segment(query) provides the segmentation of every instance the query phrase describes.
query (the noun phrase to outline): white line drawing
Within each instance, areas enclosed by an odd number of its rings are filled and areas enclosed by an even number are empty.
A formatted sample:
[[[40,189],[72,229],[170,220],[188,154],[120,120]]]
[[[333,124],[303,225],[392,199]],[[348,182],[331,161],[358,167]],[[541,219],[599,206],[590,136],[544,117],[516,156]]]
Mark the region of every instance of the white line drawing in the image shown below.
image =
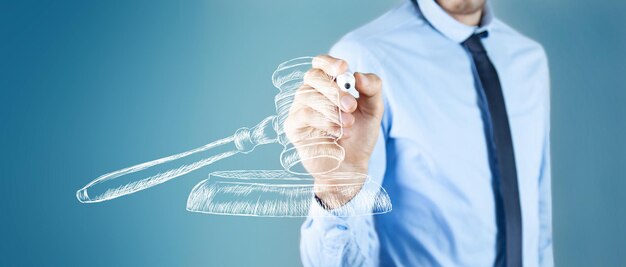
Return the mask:
[[[325,190],[324,186],[313,186],[313,176],[298,176],[283,170],[255,170],[251,171],[232,171],[214,172],[209,175],[209,179],[204,180],[195,186],[189,196],[187,204],[188,211],[213,214],[274,217],[300,217],[307,216],[311,204],[315,201],[313,197],[315,190]],[[341,180],[342,185],[335,185],[331,187],[337,188],[341,187],[345,194],[353,194],[352,190],[360,190],[359,197],[351,200],[350,204],[334,210],[333,213],[322,214],[318,216],[354,216],[383,213],[391,210],[391,205],[386,192],[377,186],[353,186],[359,178],[366,178],[368,184],[374,185],[365,174],[353,173],[335,173],[325,178]]]
[[[347,204],[332,211],[335,216],[356,216],[391,212],[391,203],[385,189],[372,182],[366,174],[343,172],[334,172],[344,159],[345,151],[337,142],[342,134],[340,109],[328,99],[339,98],[335,77],[321,75],[312,79],[328,86],[304,89],[303,80],[311,66],[312,57],[301,57],[284,62],[278,66],[272,76],[273,85],[280,90],[275,99],[277,114],[268,117],[252,128],[242,127],[232,135],[197,148],[102,175],[77,191],[76,196],[81,203],[93,203],[106,201],[143,190],[188,173],[239,153],[246,154],[251,152],[259,145],[278,143],[284,147],[279,159],[284,170],[246,170],[213,172],[191,190],[187,203],[187,210],[194,212],[228,215],[277,217],[307,217],[316,192],[330,190],[348,195],[359,194]],[[316,117],[312,117],[308,126],[329,129],[325,131],[311,131],[289,125],[286,120],[290,113],[301,111],[292,104],[297,97],[320,95],[320,89],[325,96],[315,103]],[[324,161],[324,169],[312,164],[308,164],[309,160]],[[342,81],[347,79],[354,87],[354,81],[344,77]]]

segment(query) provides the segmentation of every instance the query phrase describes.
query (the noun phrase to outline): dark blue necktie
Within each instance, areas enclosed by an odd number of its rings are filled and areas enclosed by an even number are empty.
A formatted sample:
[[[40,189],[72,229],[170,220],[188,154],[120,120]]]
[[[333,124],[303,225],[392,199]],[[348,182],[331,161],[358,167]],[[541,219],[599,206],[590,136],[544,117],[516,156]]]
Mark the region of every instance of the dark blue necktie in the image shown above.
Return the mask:
[[[485,125],[489,125],[492,127],[486,127],[492,143],[490,149],[493,164],[492,169],[493,174],[496,179],[496,212],[499,216],[498,229],[499,235],[504,247],[499,246],[498,251],[500,255],[496,261],[497,265],[503,263],[508,267],[522,267],[522,221],[514,150],[506,107],[500,82],[496,69],[490,60],[481,42],[481,38],[486,36],[487,32],[471,35],[462,44],[471,55],[478,78],[479,95],[487,105],[484,118],[490,121],[485,121]]]

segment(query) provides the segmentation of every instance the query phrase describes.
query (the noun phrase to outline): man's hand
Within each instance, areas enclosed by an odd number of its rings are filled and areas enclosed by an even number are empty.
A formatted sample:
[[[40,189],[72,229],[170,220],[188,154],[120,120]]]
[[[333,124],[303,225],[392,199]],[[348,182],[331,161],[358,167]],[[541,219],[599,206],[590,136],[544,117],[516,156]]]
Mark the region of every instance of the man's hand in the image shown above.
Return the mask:
[[[356,82],[355,86],[359,94],[358,100],[338,87],[333,78],[345,72],[349,69],[346,61],[325,55],[314,57],[311,68],[304,77],[303,85],[297,91],[287,119],[284,124],[288,138],[293,141],[299,152],[302,145],[308,145],[304,142],[299,143],[304,135],[322,137],[326,136],[331,139],[339,138],[338,143],[345,151],[345,159],[334,172],[348,172],[367,173],[369,160],[378,137],[381,122],[384,108],[382,97],[382,80],[374,74],[355,73]],[[360,191],[366,176],[356,174],[347,185],[345,180],[339,179],[329,179],[327,175],[315,175],[316,194],[328,208],[337,208],[348,202]],[[304,167],[311,173],[315,173],[319,170],[326,170],[334,168],[334,164],[322,157],[318,159],[308,160],[304,163]]]

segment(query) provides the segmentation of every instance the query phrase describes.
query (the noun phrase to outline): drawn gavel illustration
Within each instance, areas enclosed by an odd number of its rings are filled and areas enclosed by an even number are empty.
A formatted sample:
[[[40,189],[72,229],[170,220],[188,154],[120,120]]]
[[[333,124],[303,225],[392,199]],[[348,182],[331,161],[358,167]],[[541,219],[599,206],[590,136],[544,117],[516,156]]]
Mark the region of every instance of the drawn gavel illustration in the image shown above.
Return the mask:
[[[143,190],[188,173],[239,153],[246,154],[251,152],[259,145],[278,143],[283,146],[279,161],[285,170],[247,170],[214,172],[192,189],[187,201],[187,210],[194,212],[229,215],[282,217],[294,217],[309,216],[314,194],[323,190],[331,190],[338,195],[356,196],[348,204],[334,210],[333,216],[353,216],[391,212],[391,202],[385,190],[377,184],[373,183],[367,174],[336,171],[344,159],[345,151],[337,142],[343,133],[340,109],[323,95],[320,101],[314,101],[315,109],[323,115],[309,121],[307,131],[287,124],[290,112],[297,112],[301,105],[291,108],[297,96],[320,97],[318,89],[302,86],[305,75],[312,65],[312,57],[300,57],[280,64],[273,74],[272,80],[279,93],[275,96],[276,114],[264,119],[254,127],[238,129],[233,135],[185,152],[140,164],[102,175],[77,191],[76,196],[81,203],[102,202]],[[328,92],[336,92],[334,78],[346,89],[353,89],[354,82],[344,77],[318,77],[324,82],[328,82]],[[329,131],[319,131],[316,126],[335,125]],[[314,160],[325,164],[306,164]],[[330,198],[331,204],[338,200]],[[318,216],[330,216],[323,213]]]
[[[282,166],[292,174],[309,174],[302,165],[306,160],[324,158],[337,164],[331,169],[315,171],[321,174],[336,169],[344,158],[344,149],[336,143],[339,136],[331,137],[309,136],[307,144],[296,147],[288,139],[286,135],[284,125],[295,95],[302,83],[306,70],[311,66],[311,57],[301,57],[285,62],[278,66],[272,77],[273,83],[280,91],[275,97],[277,115],[269,116],[252,128],[243,127],[237,130],[233,135],[185,152],[143,163],[102,175],[77,191],[76,196],[81,203],[90,203],[106,201],[146,189],[211,164],[219,160],[241,153],[245,154],[251,152],[259,145],[278,143],[285,146],[279,158]],[[337,108],[334,120],[340,119],[340,113]]]

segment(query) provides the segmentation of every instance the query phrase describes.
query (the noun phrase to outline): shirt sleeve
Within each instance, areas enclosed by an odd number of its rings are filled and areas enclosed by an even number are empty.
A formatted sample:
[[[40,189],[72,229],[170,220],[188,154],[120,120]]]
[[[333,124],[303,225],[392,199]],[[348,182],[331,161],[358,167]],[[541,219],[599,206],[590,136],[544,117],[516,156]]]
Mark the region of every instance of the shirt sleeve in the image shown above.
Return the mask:
[[[551,189],[551,170],[549,142],[546,143],[547,147],[545,149],[542,172],[539,185],[539,218],[540,222],[539,229],[539,262],[541,267],[550,267],[554,265],[553,261],[552,228],[552,211],[551,204],[552,206]]]
[[[378,266],[379,242],[374,226],[373,215],[349,217],[337,216],[330,211],[323,209],[316,201],[312,201],[312,206],[308,217],[301,227],[301,240],[300,247],[302,263],[305,267],[314,266],[330,267],[335,266]],[[341,41],[330,50],[330,55],[347,61],[352,71],[375,73],[382,77],[381,70],[378,65],[364,48],[356,43],[347,41]],[[369,162],[369,174],[372,182],[363,185],[377,187],[382,184],[385,171],[386,160],[385,143],[389,115],[386,110],[381,126],[378,139]],[[359,192],[348,205],[358,198],[367,196]],[[386,100],[384,109],[388,110]]]
[[[539,266],[546,267],[554,266],[553,253],[552,230],[552,209],[551,178],[550,133],[550,85],[547,58],[544,51],[544,60],[543,71],[546,77],[544,78],[546,90],[545,102],[546,110],[546,133],[544,139],[544,151],[542,159],[542,165],[539,183],[539,241]]]

